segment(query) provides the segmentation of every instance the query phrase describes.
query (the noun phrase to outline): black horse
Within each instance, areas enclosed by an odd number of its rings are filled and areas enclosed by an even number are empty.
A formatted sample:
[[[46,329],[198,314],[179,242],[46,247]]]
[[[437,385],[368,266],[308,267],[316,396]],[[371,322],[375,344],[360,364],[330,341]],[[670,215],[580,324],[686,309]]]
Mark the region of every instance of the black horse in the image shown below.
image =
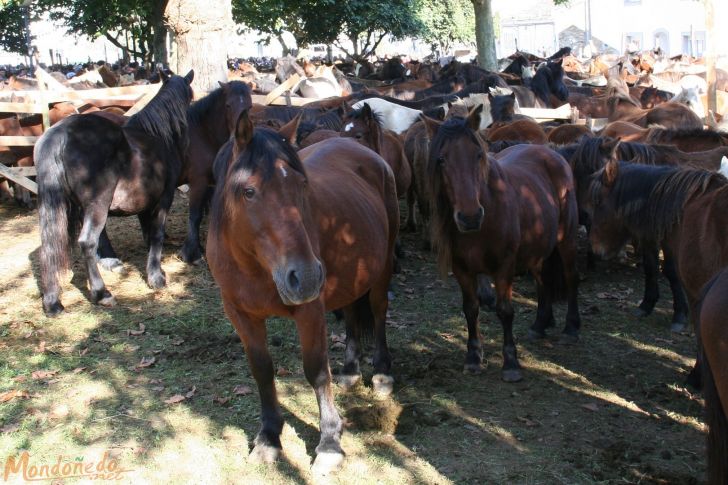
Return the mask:
[[[96,255],[99,239],[109,214],[116,216],[138,215],[145,240],[149,246],[147,265],[147,283],[154,289],[166,286],[166,277],[161,267],[161,255],[166,219],[183,166],[184,153],[187,146],[187,110],[193,94],[190,85],[195,74],[191,70],[185,77],[173,76],[166,78],[158,93],[147,106],[121,126],[105,118],[87,115],[73,115],[45,132],[33,149],[37,172],[41,240],[40,259],[44,312],[52,317],[65,309],[60,301],[58,273],[69,267],[69,242],[80,222],[81,227],[78,239],[86,264],[90,286],[90,301],[106,306],[115,305],[115,299],[107,289],[98,269]]]
[[[534,75],[528,87],[522,86],[509,86],[516,94],[518,101],[520,107],[543,107],[547,108],[558,107],[553,104],[551,99],[552,95],[557,101],[565,103],[568,101],[569,91],[563,81],[564,75],[564,70],[562,66],[562,60],[554,62],[548,62],[540,67]]]

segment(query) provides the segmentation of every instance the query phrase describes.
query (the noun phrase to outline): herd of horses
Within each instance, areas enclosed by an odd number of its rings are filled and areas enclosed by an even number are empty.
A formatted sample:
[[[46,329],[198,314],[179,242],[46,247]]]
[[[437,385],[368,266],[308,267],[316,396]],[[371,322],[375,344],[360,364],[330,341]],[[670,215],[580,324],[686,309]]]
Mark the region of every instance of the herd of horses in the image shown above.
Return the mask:
[[[514,276],[528,272],[536,282],[538,309],[528,337],[540,339],[556,324],[551,305],[565,298],[568,308],[560,340],[567,345],[578,342],[581,322],[578,304],[577,235],[580,224],[588,227],[591,270],[595,255],[614,257],[631,241],[644,260],[645,294],[636,314],[648,315],[657,303],[661,249],[674,300],[673,331],[684,331],[689,321],[698,335],[698,356],[691,380],[704,387],[709,429],[708,463],[711,483],[728,483],[728,327],[724,323],[728,302],[728,231],[728,180],[720,171],[722,158],[728,155],[728,135],[707,129],[689,106],[672,100],[644,110],[623,80],[611,79],[606,93],[587,96],[584,89],[566,85],[560,59],[543,64],[528,82],[514,86],[512,77],[455,62],[440,71],[441,80],[416,88],[409,82],[387,86],[388,96],[370,88],[296,108],[252,104],[249,86],[236,80],[225,84],[190,106],[192,73],[167,78],[155,98],[141,111],[128,119],[107,113],[75,114],[55,124],[38,140],[33,154],[38,173],[42,304],[49,317],[62,312],[58,275],[68,268],[71,241],[77,238],[87,267],[91,302],[108,306],[116,304],[97,267],[120,264],[104,228],[108,216],[137,215],[148,247],[147,282],[152,289],[166,286],[160,262],[166,219],[177,185],[189,183],[189,229],[180,257],[190,264],[203,259],[199,224],[208,206],[210,219],[204,255],[221,292],[224,309],[243,343],[260,394],[262,423],[250,457],[269,463],[280,454],[283,419],[276,392],[273,361],[267,347],[266,318],[274,315],[294,319],[299,334],[306,378],[315,391],[320,413],[320,437],[313,469],[324,473],[339,466],[344,456],[340,443],[343,425],[333,401],[325,315],[329,310],[343,314],[346,330],[345,362],[338,378],[346,388],[360,381],[363,338],[374,336],[372,388],[385,395],[393,392],[392,361],[385,338],[389,282],[404,256],[398,243],[401,198],[407,200],[406,230],[422,231],[423,244],[434,247],[442,273],[452,272],[460,287],[468,331],[465,370],[478,373],[484,360],[477,316],[482,305],[493,306],[503,328],[502,379],[511,383],[524,378],[512,332],[514,312],[511,302]],[[607,107],[611,123],[599,134],[579,125],[541,124],[518,113],[518,106],[556,106],[574,100],[575,93],[585,106]]]

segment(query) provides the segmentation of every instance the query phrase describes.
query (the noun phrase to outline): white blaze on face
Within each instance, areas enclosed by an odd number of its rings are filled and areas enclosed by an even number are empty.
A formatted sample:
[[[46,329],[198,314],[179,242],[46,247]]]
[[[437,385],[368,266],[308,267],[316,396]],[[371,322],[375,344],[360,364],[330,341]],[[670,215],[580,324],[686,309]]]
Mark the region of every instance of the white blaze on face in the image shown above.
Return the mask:
[[[281,164],[280,168],[282,175],[285,179],[287,176],[287,172],[284,166],[282,165]]]
[[[728,157],[723,156],[721,161],[721,165],[719,171],[719,172],[727,178],[728,178]]]
[[[346,132],[350,132],[354,125],[353,122],[349,122],[346,126],[345,124],[344,131]]]

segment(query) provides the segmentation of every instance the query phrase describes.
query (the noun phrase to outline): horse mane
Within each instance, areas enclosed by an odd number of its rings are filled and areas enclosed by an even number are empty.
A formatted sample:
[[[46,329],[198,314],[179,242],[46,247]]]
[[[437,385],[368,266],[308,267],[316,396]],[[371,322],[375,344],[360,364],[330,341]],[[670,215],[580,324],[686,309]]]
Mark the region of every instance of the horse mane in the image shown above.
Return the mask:
[[[187,110],[188,122],[195,124],[201,124],[206,116],[215,108],[220,99],[225,96],[225,88],[218,87],[203,98],[191,104]],[[227,84],[227,88],[230,94],[236,96],[249,96],[251,91],[248,85],[241,81],[232,81]]]
[[[663,145],[659,145],[666,150],[661,151],[652,145],[634,142],[620,142],[618,149],[620,160],[623,160],[645,165],[662,165],[666,164],[664,158],[664,153],[672,149],[677,150],[676,148]]]
[[[438,266],[441,276],[445,276],[452,266],[452,257],[451,240],[453,232],[457,231],[453,217],[451,204],[446,194],[442,181],[441,167],[438,158],[444,143],[463,136],[482,147],[485,154],[486,150],[482,140],[477,133],[471,130],[468,125],[468,121],[463,118],[455,117],[447,120],[440,125],[436,134],[432,137],[426,171],[427,175],[426,179],[427,191],[430,200],[431,214],[431,222],[430,226],[432,243],[437,252]],[[482,169],[485,177],[487,173],[488,159],[485,155]]]
[[[140,111],[134,115],[125,123],[124,127],[139,130],[161,140],[168,150],[179,148],[183,151],[187,148],[181,145],[187,142],[187,130],[188,124],[187,111],[192,95],[192,90],[183,77],[174,75],[163,84],[156,96]]]
[[[498,153],[504,150],[513,146],[526,144],[530,144],[529,142],[518,140],[496,140],[498,141],[488,142],[488,151],[491,153]]]
[[[713,190],[728,186],[728,181],[719,173],[696,169],[684,169],[674,166],[651,166],[619,162],[619,174],[613,189],[616,199],[617,215],[642,237],[660,240],[681,220],[685,204],[691,199]],[[590,189],[592,202],[597,205],[600,201],[602,185],[600,172],[594,178]]]
[[[362,107],[351,110],[347,115],[348,118],[357,119],[363,119],[363,104]],[[383,123],[382,117],[380,113],[370,109],[371,114],[374,121],[381,127]]]
[[[319,115],[315,118],[314,123],[316,129],[329,129],[334,131],[338,131],[341,129],[343,121],[339,110],[338,108],[329,110]]]

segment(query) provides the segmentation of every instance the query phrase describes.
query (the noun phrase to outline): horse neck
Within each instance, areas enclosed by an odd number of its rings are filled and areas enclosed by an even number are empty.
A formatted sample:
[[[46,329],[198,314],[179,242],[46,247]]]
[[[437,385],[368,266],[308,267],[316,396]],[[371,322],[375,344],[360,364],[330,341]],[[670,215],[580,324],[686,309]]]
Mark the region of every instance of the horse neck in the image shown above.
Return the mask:
[[[198,122],[193,122],[189,124],[189,131],[195,130],[200,131],[205,134],[205,138],[209,140],[213,146],[218,149],[227,142],[230,136],[230,130],[227,124],[227,120],[225,116],[220,116],[220,113],[225,113],[225,100],[224,96],[219,96],[214,105],[204,112]]]

